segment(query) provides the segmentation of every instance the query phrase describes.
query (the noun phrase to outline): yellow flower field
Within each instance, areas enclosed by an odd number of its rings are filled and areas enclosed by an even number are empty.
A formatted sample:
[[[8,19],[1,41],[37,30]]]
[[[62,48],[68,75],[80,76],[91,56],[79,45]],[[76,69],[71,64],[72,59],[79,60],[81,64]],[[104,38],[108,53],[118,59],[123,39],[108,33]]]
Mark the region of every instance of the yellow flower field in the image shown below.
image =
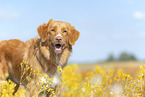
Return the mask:
[[[15,84],[13,82],[9,81],[5,81],[0,84],[0,96],[3,97],[37,97],[38,95],[42,97],[45,97],[45,93],[50,92],[51,92],[51,97],[143,97],[145,94],[145,66],[141,65],[138,71],[131,71],[136,73],[136,76],[133,76],[124,72],[123,69],[116,69],[116,68],[112,66],[103,65],[93,65],[93,69],[87,71],[87,67],[85,72],[81,69],[84,67],[76,64],[74,64],[65,67],[63,71],[62,69],[58,67],[60,79],[60,83],[55,91],[53,88],[50,88],[54,85],[53,81],[54,79],[47,76],[43,74],[39,74],[39,71],[32,70],[32,72],[36,74],[37,78],[34,79],[36,80],[31,80],[28,75],[27,79],[30,79],[30,82],[28,83],[28,87],[24,88],[22,85],[14,96],[11,94],[13,93]],[[39,78],[43,77],[44,79],[41,84],[38,78],[39,76]],[[130,69],[134,70],[132,68],[128,68],[128,70]],[[44,82],[49,82],[49,84]]]

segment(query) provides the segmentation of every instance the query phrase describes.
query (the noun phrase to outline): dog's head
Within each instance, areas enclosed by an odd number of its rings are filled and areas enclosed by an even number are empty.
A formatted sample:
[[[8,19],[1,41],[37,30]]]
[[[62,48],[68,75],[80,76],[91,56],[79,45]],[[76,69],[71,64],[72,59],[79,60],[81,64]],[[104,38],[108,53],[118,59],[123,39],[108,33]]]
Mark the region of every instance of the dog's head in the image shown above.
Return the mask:
[[[75,44],[75,42],[79,37],[80,33],[72,26],[68,23],[67,22],[55,21],[51,19],[47,24],[43,23],[45,24],[39,26],[37,29],[39,35],[41,39],[41,42],[45,44],[42,46],[49,46],[49,48],[52,48],[55,52],[56,53],[58,54],[62,52],[63,49],[70,46]]]

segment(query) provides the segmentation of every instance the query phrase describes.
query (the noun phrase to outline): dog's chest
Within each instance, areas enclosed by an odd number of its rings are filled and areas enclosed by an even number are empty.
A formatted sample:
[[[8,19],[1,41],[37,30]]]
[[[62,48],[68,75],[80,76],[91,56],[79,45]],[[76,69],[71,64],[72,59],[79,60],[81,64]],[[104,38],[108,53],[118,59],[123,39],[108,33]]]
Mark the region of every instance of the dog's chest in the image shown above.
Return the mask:
[[[37,66],[42,68],[39,68],[41,72],[43,72],[49,75],[50,76],[51,76],[55,75],[57,71],[57,67],[59,64],[59,59],[57,55],[56,54],[52,54],[49,50],[49,49],[45,47],[41,47],[40,51],[38,51],[36,52]]]

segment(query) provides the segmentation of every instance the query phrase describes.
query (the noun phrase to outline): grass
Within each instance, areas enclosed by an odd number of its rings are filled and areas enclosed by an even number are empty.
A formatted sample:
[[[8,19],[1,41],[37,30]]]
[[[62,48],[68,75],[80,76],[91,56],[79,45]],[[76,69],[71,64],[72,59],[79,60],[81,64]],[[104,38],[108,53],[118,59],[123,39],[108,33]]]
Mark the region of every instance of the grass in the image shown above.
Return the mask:
[[[107,63],[87,64],[82,65],[84,64],[79,65],[75,64],[69,65],[64,68],[64,70],[62,70],[58,67],[60,78],[59,76],[60,82],[60,83],[55,91],[52,87],[52,85],[54,85],[53,81],[54,79],[47,76],[43,74],[39,74],[39,71],[35,70],[30,71],[35,75],[36,79],[30,79],[28,76],[29,81],[27,89],[22,86],[20,88],[16,94],[15,93],[14,97],[37,97],[41,92],[41,97],[45,97],[46,90],[47,91],[51,92],[51,97],[125,97],[143,97],[145,94],[144,90],[145,88],[145,71],[144,62],[107,62]],[[12,94],[15,84],[10,81],[8,82],[4,82],[0,85],[1,97],[13,97]],[[44,77],[45,81],[41,81],[41,84],[39,79],[40,77]]]

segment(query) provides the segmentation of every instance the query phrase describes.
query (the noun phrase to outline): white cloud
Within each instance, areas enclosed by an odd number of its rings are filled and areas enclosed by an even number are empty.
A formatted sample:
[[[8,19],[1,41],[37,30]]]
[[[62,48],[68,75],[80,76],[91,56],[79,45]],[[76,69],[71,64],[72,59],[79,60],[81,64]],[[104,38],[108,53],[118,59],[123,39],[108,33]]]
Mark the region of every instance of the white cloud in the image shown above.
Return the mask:
[[[133,13],[133,17],[136,19],[145,19],[145,12],[141,12],[137,11]]]
[[[6,11],[2,10],[0,10],[0,20],[8,20],[20,18],[20,14],[15,12]]]

